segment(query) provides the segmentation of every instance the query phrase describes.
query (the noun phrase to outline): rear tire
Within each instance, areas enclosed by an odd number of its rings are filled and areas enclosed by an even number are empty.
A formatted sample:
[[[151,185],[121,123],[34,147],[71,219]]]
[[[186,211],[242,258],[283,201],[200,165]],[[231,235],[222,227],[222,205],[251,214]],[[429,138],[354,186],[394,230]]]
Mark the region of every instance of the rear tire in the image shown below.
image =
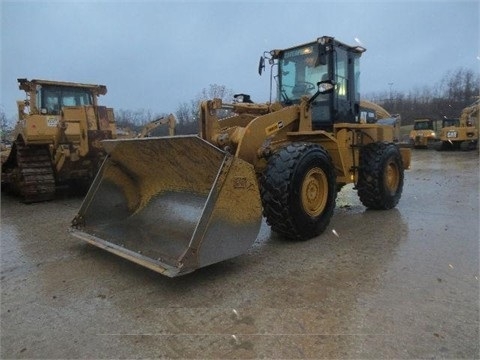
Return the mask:
[[[375,209],[384,210],[394,208],[400,199],[403,188],[404,176],[404,169],[401,155],[398,148],[395,144],[378,142],[369,144],[362,148],[360,155],[360,168],[357,189],[359,197],[363,205],[371,209]]]
[[[315,144],[293,143],[277,151],[270,159],[266,168],[260,180],[261,196],[263,208],[263,214],[272,230],[288,238],[296,240],[305,240],[317,236],[325,230],[329,223],[335,207],[336,192],[336,174],[330,156],[326,150]]]
[[[464,151],[468,151],[475,150],[477,146],[477,141],[467,140],[469,141],[465,141],[461,142],[460,147],[461,150]]]

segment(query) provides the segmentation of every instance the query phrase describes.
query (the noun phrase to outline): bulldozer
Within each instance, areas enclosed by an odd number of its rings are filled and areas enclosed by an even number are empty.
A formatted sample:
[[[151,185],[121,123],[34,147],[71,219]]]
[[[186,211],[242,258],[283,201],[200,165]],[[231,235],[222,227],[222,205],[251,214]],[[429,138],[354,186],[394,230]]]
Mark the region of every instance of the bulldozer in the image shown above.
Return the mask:
[[[412,129],[409,134],[409,138],[410,142],[414,148],[427,148],[433,146],[437,139],[437,136],[434,127],[434,120],[427,118],[414,119],[414,124]]]
[[[170,277],[187,274],[200,268],[244,254],[257,239],[263,216],[273,232],[285,238],[300,241],[314,238],[325,231],[334,212],[337,192],[345,184],[354,183],[361,201],[367,208],[383,210],[395,207],[400,200],[404,181],[404,170],[410,166],[410,149],[401,147],[393,142],[393,130],[390,126],[362,123],[360,119],[359,60],[365,49],[358,46],[350,46],[325,35],[312,42],[289,48],[267,52],[260,58],[258,71],[261,75],[270,63],[270,99],[275,79],[277,98],[264,103],[243,102],[223,103],[221,99],[206,100],[200,103],[198,135],[103,141],[107,156],[69,229],[73,236],[136,263]],[[223,118],[217,115],[228,108],[233,115]]]
[[[98,105],[97,98],[107,93],[106,85],[98,85],[35,79],[18,79],[19,89],[26,92],[26,100],[17,102],[18,120],[14,130],[14,141],[9,156],[2,165],[2,188],[10,191],[20,196],[23,202],[30,203],[51,200],[55,197],[56,187],[62,185],[73,185],[88,189],[106,154],[101,144],[102,140],[115,138],[116,132],[113,109]]]
[[[478,149],[479,126],[480,120],[480,99],[477,99],[474,103],[463,109],[460,118],[446,118],[442,119],[442,127],[439,136],[439,140],[434,145],[435,150],[439,151],[459,149],[465,151]]]

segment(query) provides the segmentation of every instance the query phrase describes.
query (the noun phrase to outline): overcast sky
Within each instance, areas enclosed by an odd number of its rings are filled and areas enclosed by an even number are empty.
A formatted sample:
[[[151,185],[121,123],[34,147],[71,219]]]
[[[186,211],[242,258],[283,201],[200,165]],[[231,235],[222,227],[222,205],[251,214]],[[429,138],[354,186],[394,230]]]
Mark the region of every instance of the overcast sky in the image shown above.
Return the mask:
[[[16,100],[24,98],[24,93],[18,89],[17,78],[42,79],[102,84],[107,85],[109,93],[100,99],[101,104],[120,109],[149,109],[154,113],[175,112],[180,103],[192,100],[203,89],[214,83],[224,85],[235,92],[249,93],[254,101],[267,101],[269,96],[269,73],[260,77],[257,72],[258,59],[265,50],[289,47],[314,40],[323,35],[328,35],[348,44],[355,44],[357,38],[367,50],[361,58],[361,89],[363,94],[381,91],[404,91],[437,83],[447,71],[463,67],[479,71],[480,62],[479,37],[480,1],[474,1],[297,1],[17,1],[1,0],[1,82],[0,105],[9,117],[15,114]]]

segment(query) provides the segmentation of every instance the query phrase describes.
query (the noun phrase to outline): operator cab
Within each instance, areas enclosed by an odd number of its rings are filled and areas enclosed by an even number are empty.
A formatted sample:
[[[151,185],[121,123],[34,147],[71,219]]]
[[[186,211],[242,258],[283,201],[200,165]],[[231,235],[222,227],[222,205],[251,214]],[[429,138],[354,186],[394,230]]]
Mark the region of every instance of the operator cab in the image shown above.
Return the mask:
[[[93,106],[97,106],[97,95],[106,95],[107,91],[106,86],[102,85],[85,84],[45,80],[34,79],[30,81],[22,78],[18,80],[20,89],[26,92],[27,98],[25,105],[30,106],[32,111],[43,115],[60,115],[62,107]]]
[[[414,125],[413,129],[416,130],[433,130],[434,128],[433,124],[433,120],[429,119],[414,120]]]
[[[93,105],[93,96],[91,92],[88,88],[80,88],[46,85],[39,85],[36,92],[37,98],[37,105],[38,103],[42,114],[55,115],[59,115],[62,107],[73,106],[78,106]]]
[[[286,106],[299,103],[303,96],[312,97],[316,92],[318,83],[324,81],[331,81],[336,85],[333,92],[317,96],[312,102],[312,125],[314,130],[331,130],[334,123],[343,122],[351,123],[360,122],[359,109],[360,98],[359,85],[359,78],[360,72],[359,59],[365,49],[361,47],[352,47],[338,41],[331,37],[324,36],[314,42],[283,50],[274,50],[270,52],[271,58],[269,63],[274,64],[275,59],[278,66],[278,73],[276,77],[277,85],[277,101]]]
[[[460,120],[456,118],[445,118],[443,119],[442,120],[442,127],[459,127],[460,123]]]

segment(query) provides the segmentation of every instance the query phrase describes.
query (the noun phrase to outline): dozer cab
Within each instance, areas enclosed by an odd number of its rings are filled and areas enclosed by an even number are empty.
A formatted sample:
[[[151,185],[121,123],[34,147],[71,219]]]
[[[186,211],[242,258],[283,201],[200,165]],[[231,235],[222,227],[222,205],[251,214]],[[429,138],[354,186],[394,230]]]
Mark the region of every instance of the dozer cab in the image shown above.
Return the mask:
[[[19,195],[24,203],[29,203],[54,199],[57,185],[73,185],[88,189],[105,156],[100,140],[115,138],[116,132],[113,109],[98,105],[97,100],[98,96],[106,94],[107,86],[45,80],[36,80],[18,79],[20,89],[26,92],[27,97],[26,101],[17,101],[18,113],[18,121],[14,130],[15,136],[9,157],[2,165],[2,189],[7,189]]]
[[[427,148],[433,146],[433,145],[437,139],[437,137],[434,126],[434,122],[432,119],[427,118],[423,119],[414,119],[414,123],[413,128],[410,132],[409,135],[410,142],[414,148]]]
[[[264,104],[237,102],[224,105],[220,99],[205,100],[200,106],[199,135],[127,140],[107,140],[103,142],[108,155],[71,226],[72,235],[99,247],[171,277],[188,273],[205,266],[242,254],[248,250],[258,235],[263,215],[273,231],[291,240],[306,240],[317,236],[326,229],[333,214],[338,189],[348,183],[354,183],[361,201],[369,209],[390,209],[396,206],[401,196],[404,179],[404,169],[410,164],[410,148],[401,148],[393,143],[393,128],[388,126],[360,123],[359,59],[365,49],[346,45],[330,37],[321,37],[317,41],[283,50],[274,50],[261,57],[259,72],[263,72],[267,62],[271,65],[271,84],[274,78],[277,84],[277,99]],[[235,114],[225,118],[217,116],[226,107]]]
[[[440,131],[439,140],[434,144],[435,150],[439,151],[446,150],[459,149],[464,151],[473,150],[478,148],[479,129],[480,117],[480,99],[477,99],[473,104],[463,109],[460,118],[444,118],[442,121],[442,127]]]

